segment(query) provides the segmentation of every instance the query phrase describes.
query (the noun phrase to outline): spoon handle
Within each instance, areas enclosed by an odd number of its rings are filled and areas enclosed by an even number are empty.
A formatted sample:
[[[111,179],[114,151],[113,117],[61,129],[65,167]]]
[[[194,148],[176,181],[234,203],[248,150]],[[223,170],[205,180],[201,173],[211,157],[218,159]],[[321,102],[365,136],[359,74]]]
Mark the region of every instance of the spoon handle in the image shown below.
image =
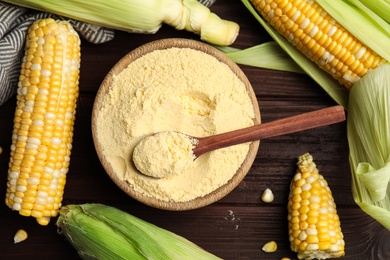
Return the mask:
[[[343,106],[338,105],[314,111],[269,122],[260,124],[246,128],[211,136],[200,138],[196,138],[200,141],[193,150],[195,156],[197,157],[204,153],[214,150],[238,144],[287,134],[337,123],[345,120],[345,114]]]

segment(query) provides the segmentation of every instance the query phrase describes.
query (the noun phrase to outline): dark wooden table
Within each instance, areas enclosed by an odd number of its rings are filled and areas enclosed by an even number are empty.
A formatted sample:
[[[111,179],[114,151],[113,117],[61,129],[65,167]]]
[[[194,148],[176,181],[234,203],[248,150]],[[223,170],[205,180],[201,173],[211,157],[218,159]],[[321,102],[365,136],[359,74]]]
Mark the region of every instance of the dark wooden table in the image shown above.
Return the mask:
[[[63,204],[77,203],[98,202],[117,207],[145,220],[183,236],[209,251],[225,259],[279,259],[283,257],[296,258],[296,254],[290,251],[287,231],[286,208],[290,181],[296,169],[296,157],[306,152],[310,152],[332,189],[340,217],[346,244],[346,255],[343,259],[365,260],[370,259],[390,259],[390,232],[364,213],[352,200],[351,181],[348,159],[348,148],[345,122],[338,124],[262,141],[255,161],[249,173],[236,189],[216,203],[200,209],[180,212],[173,212],[160,210],[146,206],[125,195],[109,178],[98,160],[94,147],[91,134],[91,113],[95,95],[104,77],[112,66],[124,55],[138,46],[156,39],[175,37],[199,39],[196,35],[164,26],[156,35],[141,35],[116,32],[115,39],[105,44],[95,45],[83,41],[80,92],[71,163],[66,185]],[[258,99],[263,123],[337,104],[311,79],[305,75],[241,66],[252,84]],[[58,234],[54,218],[46,228],[38,225],[34,218],[21,217],[1,202],[0,207],[0,259],[78,259],[77,253],[64,237]],[[228,0],[220,0],[211,9],[223,18],[238,22],[241,27],[240,34],[233,46],[243,48],[271,40],[269,36],[249,13],[240,1]],[[0,108],[0,145],[4,150],[0,157],[0,195],[5,193],[15,99],[13,98]],[[262,191],[267,187],[272,189],[275,195],[274,203],[264,204],[260,198]],[[21,228],[25,229],[30,237],[20,244],[13,244],[14,233]],[[261,251],[262,244],[274,239],[278,245],[278,250],[274,253],[265,253]]]

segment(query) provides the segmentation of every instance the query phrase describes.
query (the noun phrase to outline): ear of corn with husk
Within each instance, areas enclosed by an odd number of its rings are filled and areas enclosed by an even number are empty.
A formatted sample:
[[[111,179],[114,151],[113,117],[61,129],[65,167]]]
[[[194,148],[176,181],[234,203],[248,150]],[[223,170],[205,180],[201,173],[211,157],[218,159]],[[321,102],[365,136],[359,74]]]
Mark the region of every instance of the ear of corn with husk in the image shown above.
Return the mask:
[[[370,70],[375,68],[382,62],[383,58],[375,53],[367,46],[362,43],[341,25],[337,22],[315,1],[299,0],[285,1],[251,0],[252,4],[265,20],[311,60],[337,80],[343,85],[349,88]]]
[[[81,205],[68,205],[61,208],[60,215],[57,221],[57,225],[60,231],[78,251],[81,257],[85,259],[163,259],[177,260],[194,259],[221,259],[207,252],[188,240],[167,230],[163,229],[116,208],[100,204],[83,204]]]
[[[386,1],[366,1],[353,0],[329,1],[323,0],[313,1],[305,0],[273,1],[251,0],[241,0],[244,4],[273,38],[306,73],[310,76],[338,103],[348,108],[348,91],[340,87],[339,81],[349,89],[352,85],[366,74],[371,68],[357,70],[360,65],[354,65],[364,49],[368,52],[383,58],[377,63],[371,63],[375,66],[390,61],[390,35],[389,18],[390,8]],[[339,40],[332,42],[322,36],[326,33],[318,28],[325,28],[326,20],[330,26],[337,26],[342,34],[338,33],[333,29],[327,32],[333,34],[332,37]],[[351,55],[345,55],[351,47],[358,50],[357,46],[364,46],[360,50]],[[364,63],[364,67],[368,65],[368,61],[373,60],[368,56],[362,56]],[[381,11],[378,10],[378,5],[382,7]],[[249,65],[257,66],[256,62]],[[326,15],[332,19],[325,19]],[[334,77],[328,78],[329,74]],[[253,56],[258,55],[253,52]],[[327,72],[319,68],[324,68]],[[298,28],[291,31],[294,27]],[[317,62],[318,66],[312,61]],[[339,60],[343,62],[335,62]],[[345,69],[349,67],[353,69]]]
[[[300,51],[294,46],[283,36],[266,21],[258,12],[251,3],[250,0],[241,0],[246,7],[250,12],[272,37],[291,58],[297,63],[300,68],[322,87],[337,103],[346,107],[348,106],[348,90],[340,85],[340,83],[336,80],[329,74],[320,68]]]
[[[111,1],[99,0],[90,1],[80,0],[54,1],[50,0],[5,0],[5,2],[55,14],[98,25],[114,29],[137,33],[155,33],[159,30],[163,23],[167,24],[179,30],[185,30],[199,34],[201,39],[207,42],[218,45],[231,45],[235,40],[239,31],[239,27],[237,23],[222,19],[214,13],[207,7],[195,0],[109,0]]]

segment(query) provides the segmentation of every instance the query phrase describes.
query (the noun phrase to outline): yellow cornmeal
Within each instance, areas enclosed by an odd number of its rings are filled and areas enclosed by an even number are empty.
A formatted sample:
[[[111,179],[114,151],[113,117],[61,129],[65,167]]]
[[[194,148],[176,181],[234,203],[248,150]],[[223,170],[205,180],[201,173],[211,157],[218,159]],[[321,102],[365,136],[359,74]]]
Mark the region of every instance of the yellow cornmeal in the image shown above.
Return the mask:
[[[149,136],[141,140],[139,144],[137,144],[133,151],[133,161],[137,169],[142,173],[155,178],[165,178],[172,175],[180,174],[186,170],[192,165],[195,158],[196,158],[193,152],[193,149],[197,139],[192,138],[185,134],[173,131],[163,131]]]
[[[97,138],[101,144],[103,154],[119,177],[129,183],[135,191],[166,201],[184,202],[206,195],[228,182],[242,164],[249,150],[249,143],[237,145],[213,151],[199,157],[189,169],[180,174],[161,179],[157,179],[143,175],[135,167],[132,160],[133,149],[142,139],[151,134],[163,131],[177,131],[192,136],[201,137],[226,132],[245,127],[252,126],[255,115],[251,100],[243,82],[232,72],[230,68],[213,57],[200,51],[184,48],[171,48],[164,50],[157,50],[137,59],[115,77],[104,99],[97,120]]]

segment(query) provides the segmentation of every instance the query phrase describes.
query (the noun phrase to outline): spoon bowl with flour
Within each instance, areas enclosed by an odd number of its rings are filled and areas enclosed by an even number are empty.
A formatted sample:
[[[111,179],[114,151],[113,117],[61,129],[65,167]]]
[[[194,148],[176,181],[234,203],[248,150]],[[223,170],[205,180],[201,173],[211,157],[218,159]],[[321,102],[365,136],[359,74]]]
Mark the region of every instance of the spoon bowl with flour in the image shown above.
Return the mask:
[[[193,164],[194,160],[203,154],[215,150],[234,145],[297,132],[341,122],[345,120],[345,112],[343,106],[334,106],[326,108],[261,124],[216,135],[204,137],[195,137],[174,131],[165,131],[150,135],[140,141],[133,151],[133,161],[136,167],[142,174],[156,178],[164,178],[184,172]]]

